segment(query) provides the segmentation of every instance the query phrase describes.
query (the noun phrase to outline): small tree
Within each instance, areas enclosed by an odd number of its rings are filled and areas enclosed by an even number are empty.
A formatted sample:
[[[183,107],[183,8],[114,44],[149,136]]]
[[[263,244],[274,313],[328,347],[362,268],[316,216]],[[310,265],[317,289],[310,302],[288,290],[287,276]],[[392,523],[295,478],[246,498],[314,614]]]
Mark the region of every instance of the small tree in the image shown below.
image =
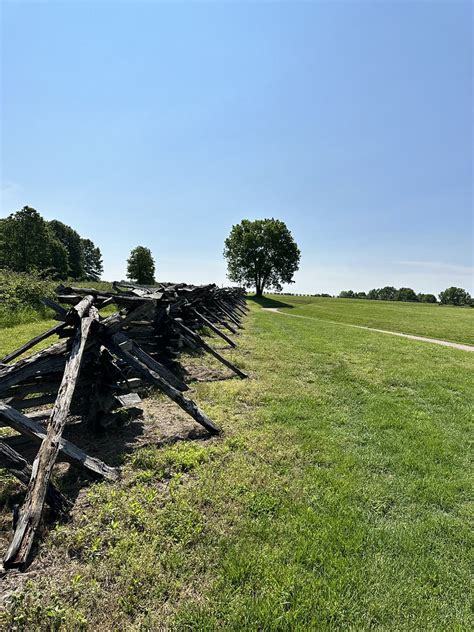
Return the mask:
[[[347,290],[349,291],[341,291],[338,296],[338,298],[354,298],[354,292],[351,290]]]
[[[447,304],[459,306],[468,305],[472,305],[472,300],[470,295],[467,291],[462,288],[451,286],[453,287],[448,288],[439,294],[439,299],[442,304]]]
[[[298,270],[300,258],[300,252],[290,232],[284,222],[272,218],[252,221],[243,219],[240,224],[233,226],[229,236],[225,241],[224,255],[227,260],[228,270],[227,276],[231,281],[245,285],[255,286],[257,296],[262,296],[264,288],[273,288],[280,292],[282,288],[282,283],[293,283],[293,275]]]
[[[141,284],[150,285],[154,283],[155,264],[150,249],[142,246],[138,246],[132,250],[130,256],[127,261],[127,278],[137,283]]]
[[[372,300],[378,300],[379,298],[379,291],[381,290],[375,289],[371,289],[367,294],[367,299]]]

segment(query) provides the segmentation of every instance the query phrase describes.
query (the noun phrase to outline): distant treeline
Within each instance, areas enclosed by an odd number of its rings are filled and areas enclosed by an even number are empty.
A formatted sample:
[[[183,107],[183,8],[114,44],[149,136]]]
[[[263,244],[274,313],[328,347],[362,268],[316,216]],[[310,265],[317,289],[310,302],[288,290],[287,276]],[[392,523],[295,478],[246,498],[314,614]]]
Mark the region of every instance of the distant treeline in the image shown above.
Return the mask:
[[[303,293],[281,292],[268,292],[268,294],[271,294],[285,296],[291,296],[312,297],[313,297],[336,298],[332,295],[327,293],[319,293],[313,294]]]
[[[396,288],[392,286],[388,286],[378,289],[373,289],[368,292],[357,292],[350,290],[341,291],[337,297],[327,293],[305,294],[300,293],[282,292],[274,293],[278,295],[313,297],[340,298],[394,301],[432,303],[438,303],[438,300],[434,294],[429,294],[417,293],[411,288]],[[452,286],[439,294],[439,303],[449,305],[474,307],[474,301],[468,292],[462,288]]]
[[[337,298],[346,298],[376,300],[412,302],[435,303],[439,302],[434,294],[417,293],[411,288],[403,287],[398,289],[392,286],[386,286],[385,288],[373,289],[367,293],[363,292],[355,292],[351,290],[341,291]],[[452,286],[441,292],[438,297],[441,304],[447,304],[461,306],[469,305],[473,307],[473,302],[469,293],[462,288]]]
[[[34,208],[27,206],[4,219],[0,219],[0,268],[16,272],[34,272],[58,279],[70,279],[84,281],[98,281],[103,271],[102,256],[100,250],[90,239],[81,237],[73,228],[57,220],[46,221]]]

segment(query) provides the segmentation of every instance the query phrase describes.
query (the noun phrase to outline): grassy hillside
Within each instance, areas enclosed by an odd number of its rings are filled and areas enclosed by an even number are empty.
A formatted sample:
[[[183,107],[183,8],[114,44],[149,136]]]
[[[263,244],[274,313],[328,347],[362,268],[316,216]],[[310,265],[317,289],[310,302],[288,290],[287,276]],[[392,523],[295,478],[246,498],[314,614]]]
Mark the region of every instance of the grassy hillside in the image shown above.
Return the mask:
[[[347,299],[337,299],[280,295],[273,295],[260,300],[263,306],[280,307],[284,310],[291,309],[291,313],[303,315],[325,320],[377,328],[404,333],[430,337],[474,345],[474,309],[431,304]]]
[[[45,567],[14,599],[4,617],[4,625],[17,629],[186,630],[332,630],[336,629],[423,630],[470,629],[466,591],[470,575],[467,550],[472,543],[468,443],[472,435],[472,372],[474,360],[470,353],[318,321],[284,318],[254,306],[235,358],[254,378],[198,384],[193,395],[225,431],[224,438],[191,442],[159,449],[150,445],[125,457],[124,480],[119,484],[94,484],[72,522],[55,529],[41,546],[40,559]]]

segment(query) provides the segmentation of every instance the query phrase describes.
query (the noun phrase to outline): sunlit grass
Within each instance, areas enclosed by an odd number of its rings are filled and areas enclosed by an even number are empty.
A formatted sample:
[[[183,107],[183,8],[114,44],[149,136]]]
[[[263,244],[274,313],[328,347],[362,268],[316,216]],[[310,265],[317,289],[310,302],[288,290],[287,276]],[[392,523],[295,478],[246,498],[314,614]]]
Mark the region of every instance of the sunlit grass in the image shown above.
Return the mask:
[[[6,328],[0,329],[0,358],[5,356],[8,353],[18,348],[33,338],[55,325],[57,321],[46,319]],[[56,335],[36,345],[29,353],[42,349],[58,339]]]
[[[56,528],[42,545],[40,553],[55,564],[55,572],[39,576],[14,600],[5,624],[28,630],[52,627],[64,629],[291,630],[458,630],[471,629],[466,589],[470,579],[468,551],[472,543],[468,445],[472,435],[472,354],[319,321],[282,317],[254,307],[233,357],[252,379],[199,384],[191,394],[224,430],[223,438],[160,449],[150,446],[128,456],[123,483],[92,485],[84,512],[73,523]]]
[[[433,304],[381,301],[371,301],[363,299],[338,299],[311,297],[302,297],[282,295],[271,295],[259,300],[263,305],[278,307],[282,303],[281,310],[296,314],[325,320],[370,327],[470,344],[474,344],[474,308],[449,306]]]

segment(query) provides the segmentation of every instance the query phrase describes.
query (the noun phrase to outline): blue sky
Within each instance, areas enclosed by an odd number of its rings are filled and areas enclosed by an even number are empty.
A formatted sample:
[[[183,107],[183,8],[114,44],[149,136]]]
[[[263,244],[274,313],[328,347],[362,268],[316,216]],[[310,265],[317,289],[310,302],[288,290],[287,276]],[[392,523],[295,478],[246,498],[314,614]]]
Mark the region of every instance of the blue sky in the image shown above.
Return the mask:
[[[27,204],[38,209],[45,217],[61,219],[95,241],[103,251],[106,279],[124,278],[127,253],[138,244],[149,246],[156,257],[158,279],[225,283],[223,242],[233,224],[244,218],[276,217],[286,221],[303,253],[293,292],[336,292],[348,288],[363,290],[382,285],[410,285],[418,291],[438,291],[452,284],[472,289],[472,4],[459,2],[332,2],[293,3],[2,2],[1,217]]]

